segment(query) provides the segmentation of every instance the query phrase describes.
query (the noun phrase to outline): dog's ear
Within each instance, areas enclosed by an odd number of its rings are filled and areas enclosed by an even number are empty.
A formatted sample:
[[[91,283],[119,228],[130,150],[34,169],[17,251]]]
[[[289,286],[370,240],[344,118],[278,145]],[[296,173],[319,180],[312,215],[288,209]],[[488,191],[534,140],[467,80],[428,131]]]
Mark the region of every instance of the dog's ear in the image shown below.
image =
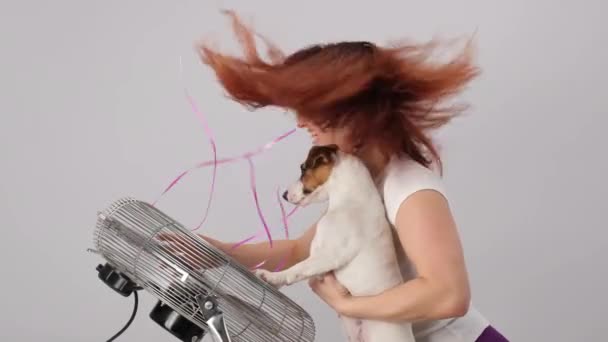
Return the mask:
[[[316,168],[322,165],[330,163],[329,162],[328,156],[322,153],[322,154],[317,155],[313,160],[311,164],[311,168]]]
[[[309,155],[305,164],[307,168],[316,168],[320,166],[332,163],[335,159],[334,157],[338,150],[338,146],[334,144],[330,145],[315,146],[310,150]]]

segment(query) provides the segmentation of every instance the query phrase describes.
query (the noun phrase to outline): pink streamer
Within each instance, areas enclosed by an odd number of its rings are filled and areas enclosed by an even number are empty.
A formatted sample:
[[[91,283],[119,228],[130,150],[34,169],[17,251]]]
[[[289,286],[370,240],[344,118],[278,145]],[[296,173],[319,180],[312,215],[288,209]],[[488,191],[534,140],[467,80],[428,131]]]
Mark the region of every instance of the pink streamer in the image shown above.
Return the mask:
[[[257,235],[254,235],[247,238],[233,245],[230,249],[233,250],[254,239],[258,237]]]
[[[265,231],[261,231],[254,235],[248,237],[236,243],[232,246],[231,250],[235,249],[248,242],[264,235]],[[288,219],[296,212],[299,207],[296,206],[286,215],[284,221],[286,225],[287,219]],[[286,236],[288,236],[288,228],[289,227],[285,226],[283,227],[286,233]]]
[[[193,111],[199,118],[207,135],[212,148],[214,157],[212,161],[205,161],[198,164],[195,167],[185,171],[178,175],[152,204],[153,206],[187,174],[195,169],[207,167],[213,164],[213,171],[211,183],[211,187],[204,216],[200,223],[194,230],[199,229],[207,219],[214,193],[217,173],[217,165],[234,162],[243,159],[247,159],[249,166],[251,187],[256,207],[257,212],[269,241],[271,249],[273,246],[273,240],[259,203],[255,181],[255,169],[251,157],[267,150],[283,139],[295,132],[295,128],[285,133],[262,146],[254,150],[239,156],[217,160],[217,147],[213,133],[203,113],[199,110],[190,94],[184,85],[184,93]],[[288,224],[288,218],[298,209],[297,205],[287,216],[280,197],[279,189],[277,187],[277,197],[281,211],[282,220],[286,238],[289,239]],[[232,246],[231,251],[259,236],[255,235],[236,243]],[[287,255],[282,258],[275,270],[279,270],[286,261]],[[268,261],[265,260],[253,267],[256,269],[264,265]],[[183,78],[182,65],[180,56],[180,78]]]
[[[281,210],[282,218],[286,239],[289,239],[288,219],[298,208],[296,205],[289,214],[285,214],[285,210],[281,200],[279,187],[277,189],[277,199],[279,203]],[[235,244],[231,248],[231,251],[239,247],[256,238],[260,237],[261,234],[257,234],[249,237]],[[282,257],[273,271],[276,272],[281,270],[285,265],[287,261],[288,253]],[[263,266],[269,259],[266,259],[251,268],[254,270]]]
[[[276,194],[277,196],[277,200],[279,204],[281,211],[281,215],[285,233],[285,237],[288,241],[289,239],[289,233],[287,216],[285,212],[285,209],[281,200],[280,188],[277,188]],[[285,254],[279,262],[274,270],[276,272],[282,269],[285,264],[287,260],[288,254]],[[297,209],[297,205],[292,212],[293,213]]]
[[[249,159],[268,150],[278,143],[297,131],[295,128],[278,136],[269,142],[253,150],[247,152],[241,155],[226,158],[210,160],[199,162],[196,166],[182,172],[174,179],[171,182],[164,190],[154,202],[154,205],[181,180],[184,176],[198,168],[205,168],[213,165],[215,167],[225,164],[236,162],[243,159]],[[233,250],[263,235],[265,231],[259,233],[248,237],[234,244],[230,249]],[[284,228],[286,237],[289,237],[287,221],[297,210],[300,207],[296,206],[283,217]],[[283,215],[284,211],[284,207],[279,198],[279,202]],[[256,267],[260,267],[267,261],[265,260]]]
[[[154,202],[154,205],[186,175],[196,169],[203,168],[213,165],[217,165],[217,166],[230,163],[249,158],[262,153],[271,148],[277,143],[288,137],[290,135],[294,133],[296,130],[295,128],[277,137],[268,143],[253,150],[245,153],[244,154],[226,158],[210,160],[200,162],[193,167],[189,169],[184,171],[173,180],[165,189]]]
[[[184,89],[187,98],[193,110],[197,115],[201,121],[204,129],[209,138],[209,141],[212,147],[214,157],[213,162],[213,170],[212,177],[207,205],[204,216],[199,225],[192,231],[198,230],[203,224],[206,221],[209,211],[212,200],[215,187],[217,168],[217,150],[215,141],[213,137],[213,134],[204,116],[197,107],[192,98],[188,93],[187,89]]]
[[[277,199],[279,203],[281,209],[282,219],[284,226],[285,235],[288,240],[289,238],[288,219],[298,208],[297,206],[292,209],[287,215],[286,213],[280,197],[280,191],[277,187]],[[238,242],[231,247],[231,250],[238,248],[256,238],[260,237],[261,233],[254,235],[249,237]],[[286,263],[288,257],[288,253],[282,257],[277,265],[274,270],[275,272],[279,271],[283,268]],[[269,259],[266,259],[261,262],[255,265],[250,269],[254,270],[263,266]],[[272,249],[272,243],[271,246]]]
[[[281,215],[284,228],[285,232],[285,235],[286,239],[289,239],[288,226],[287,217],[285,211],[285,209],[281,200],[281,197],[280,190],[278,187],[276,192],[277,198],[277,200],[279,204],[281,211]]]
[[[261,210],[259,202],[255,182],[256,184],[254,165],[251,159],[248,156],[247,160],[250,168],[250,175],[251,189],[253,194],[254,200],[259,217],[262,223],[270,244],[271,249],[273,246],[273,242],[271,234],[263,214]]]

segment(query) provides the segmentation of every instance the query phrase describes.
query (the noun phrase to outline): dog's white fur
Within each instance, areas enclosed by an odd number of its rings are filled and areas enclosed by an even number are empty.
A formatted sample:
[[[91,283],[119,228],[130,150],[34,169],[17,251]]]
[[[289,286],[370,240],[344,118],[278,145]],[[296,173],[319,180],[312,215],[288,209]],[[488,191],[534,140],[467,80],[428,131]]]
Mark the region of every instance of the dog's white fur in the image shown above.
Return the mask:
[[[374,295],[399,284],[403,281],[397,261],[390,224],[387,220],[383,203],[380,195],[369,172],[362,162],[353,155],[337,152],[334,166],[327,181],[307,196],[303,194],[301,181],[297,182],[288,189],[287,196],[288,200],[299,205],[328,200],[328,209],[317,224],[316,233],[312,241],[309,258],[288,269],[277,272],[258,270],[257,275],[271,284],[278,286],[289,285],[313,277],[319,276],[333,270],[339,282],[345,286],[353,296]],[[352,342],[415,342],[410,323],[403,323],[360,320],[342,317],[348,340]]]

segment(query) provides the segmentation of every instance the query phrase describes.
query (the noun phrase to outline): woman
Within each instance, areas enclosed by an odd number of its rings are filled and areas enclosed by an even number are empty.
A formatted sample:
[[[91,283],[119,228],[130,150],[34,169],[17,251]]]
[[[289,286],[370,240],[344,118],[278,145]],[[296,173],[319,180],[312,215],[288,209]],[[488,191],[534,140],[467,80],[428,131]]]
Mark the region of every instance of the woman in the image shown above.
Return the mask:
[[[299,127],[309,132],[315,145],[337,144],[342,151],[356,154],[363,160],[376,180],[384,200],[388,217],[394,228],[396,245],[403,274],[411,280],[376,296],[352,297],[331,274],[309,283],[314,292],[341,315],[366,319],[414,322],[415,334],[418,342],[491,342],[506,341],[470,303],[470,292],[467,272],[457,230],[440,177],[434,167],[441,171],[441,159],[427,131],[439,127],[451,120],[463,108],[439,106],[450,96],[457,94],[478,72],[471,62],[468,49],[449,63],[432,63],[426,58],[435,44],[407,45],[383,48],[368,42],[344,42],[308,47],[285,57],[279,49],[269,44],[270,63],[261,59],[257,52],[252,31],[245,27],[233,13],[229,13],[236,33],[243,48],[245,58],[224,55],[204,45],[199,49],[203,62],[210,66],[232,99],[252,108],[275,106],[295,111]],[[315,233],[314,224],[299,239],[276,241],[272,249],[267,242],[248,244],[232,250],[232,244],[203,237],[245,265],[254,265],[267,258],[264,268],[273,269],[288,254],[284,267],[289,267],[308,257],[309,245]]]

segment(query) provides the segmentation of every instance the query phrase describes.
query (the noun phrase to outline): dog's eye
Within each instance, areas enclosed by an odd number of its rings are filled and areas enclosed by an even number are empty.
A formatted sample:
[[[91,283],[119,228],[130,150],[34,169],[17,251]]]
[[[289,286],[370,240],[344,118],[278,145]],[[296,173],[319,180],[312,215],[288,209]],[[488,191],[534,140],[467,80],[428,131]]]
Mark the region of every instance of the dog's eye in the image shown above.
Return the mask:
[[[305,195],[309,195],[312,191],[308,189],[304,188],[303,190],[303,194]]]

